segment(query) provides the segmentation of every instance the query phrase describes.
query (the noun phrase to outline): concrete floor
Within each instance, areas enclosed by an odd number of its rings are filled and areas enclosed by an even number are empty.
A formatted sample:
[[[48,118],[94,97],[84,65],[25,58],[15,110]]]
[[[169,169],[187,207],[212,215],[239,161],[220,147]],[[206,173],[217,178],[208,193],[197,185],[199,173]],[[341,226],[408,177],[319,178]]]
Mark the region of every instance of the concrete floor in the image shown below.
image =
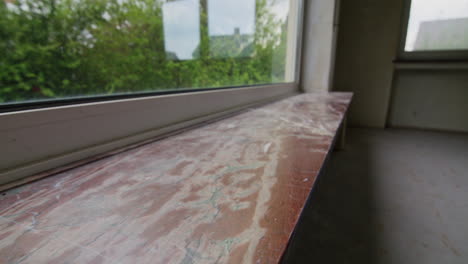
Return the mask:
[[[468,263],[468,134],[447,133],[410,130],[349,129],[347,136],[346,149],[333,154],[325,172],[320,179],[311,197],[310,204],[305,211],[291,253],[291,257],[286,263],[340,263],[415,264]]]

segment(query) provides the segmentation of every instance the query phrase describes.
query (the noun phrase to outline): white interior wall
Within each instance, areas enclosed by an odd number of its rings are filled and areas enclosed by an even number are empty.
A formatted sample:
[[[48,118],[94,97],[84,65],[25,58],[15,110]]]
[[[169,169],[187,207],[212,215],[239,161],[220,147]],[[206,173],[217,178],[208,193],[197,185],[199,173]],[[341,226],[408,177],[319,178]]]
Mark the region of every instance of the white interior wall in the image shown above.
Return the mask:
[[[335,41],[334,42],[336,28],[334,27],[335,15],[335,5],[338,0],[310,0],[305,2],[305,15],[303,41],[302,64],[301,84],[304,92],[309,92],[328,91],[330,88],[330,78],[334,59]]]
[[[421,62],[417,63],[404,62],[400,65],[393,63],[397,57],[402,26],[402,18],[405,0],[354,0],[341,3],[340,30],[338,37],[337,55],[335,69],[334,90],[345,91],[350,91],[355,93],[348,120],[351,126],[379,127],[401,127],[457,131],[468,132],[468,64],[452,63],[448,62],[430,63]]]
[[[393,75],[393,62],[396,57],[399,41],[401,16],[403,7],[403,0],[355,0],[341,2],[340,19],[340,29],[338,37],[334,84],[333,90],[354,92],[353,104],[350,109],[348,122],[352,126],[385,127],[386,123],[388,107],[390,99]]]
[[[391,108],[388,125],[392,127],[405,127],[468,132],[468,70],[450,69],[428,69],[422,70],[414,69],[396,70]]]

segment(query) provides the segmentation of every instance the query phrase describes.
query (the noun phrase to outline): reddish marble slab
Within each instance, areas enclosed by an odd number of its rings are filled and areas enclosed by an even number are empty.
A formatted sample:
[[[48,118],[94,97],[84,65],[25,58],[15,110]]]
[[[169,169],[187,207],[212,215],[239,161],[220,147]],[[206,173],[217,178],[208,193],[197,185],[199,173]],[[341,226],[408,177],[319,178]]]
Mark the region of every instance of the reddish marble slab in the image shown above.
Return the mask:
[[[328,94],[302,94],[258,108],[248,110],[235,116],[210,124],[112,156],[6,192],[0,197],[0,263],[235,263],[277,263],[282,256],[319,171],[330,149],[335,134],[351,100],[350,93],[332,93]]]

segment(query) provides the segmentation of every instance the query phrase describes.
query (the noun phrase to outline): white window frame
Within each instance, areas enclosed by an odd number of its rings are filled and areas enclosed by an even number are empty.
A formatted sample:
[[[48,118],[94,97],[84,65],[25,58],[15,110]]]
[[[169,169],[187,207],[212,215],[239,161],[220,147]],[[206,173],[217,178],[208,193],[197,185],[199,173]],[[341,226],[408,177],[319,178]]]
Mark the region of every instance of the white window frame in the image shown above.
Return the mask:
[[[212,90],[114,100],[23,110],[14,112],[0,113],[0,185],[11,186],[31,178],[30,176],[62,166],[105,153],[160,136],[168,133],[259,104],[295,94],[300,92],[299,82],[300,78],[302,31],[304,18],[303,9],[303,0],[292,0],[293,5],[298,5],[296,13],[298,33],[294,40],[290,40],[296,47],[295,81],[291,83],[275,84]]]

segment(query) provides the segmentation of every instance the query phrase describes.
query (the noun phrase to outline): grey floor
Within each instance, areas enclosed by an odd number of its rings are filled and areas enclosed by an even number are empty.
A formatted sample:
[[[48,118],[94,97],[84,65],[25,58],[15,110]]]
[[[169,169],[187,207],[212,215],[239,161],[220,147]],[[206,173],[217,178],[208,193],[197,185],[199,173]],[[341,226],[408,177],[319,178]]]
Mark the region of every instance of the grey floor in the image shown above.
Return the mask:
[[[334,152],[325,172],[317,183],[308,206],[305,211],[287,263],[368,263],[415,264],[468,263],[468,134],[389,129],[385,130],[373,129],[349,129],[347,137],[346,150]]]

